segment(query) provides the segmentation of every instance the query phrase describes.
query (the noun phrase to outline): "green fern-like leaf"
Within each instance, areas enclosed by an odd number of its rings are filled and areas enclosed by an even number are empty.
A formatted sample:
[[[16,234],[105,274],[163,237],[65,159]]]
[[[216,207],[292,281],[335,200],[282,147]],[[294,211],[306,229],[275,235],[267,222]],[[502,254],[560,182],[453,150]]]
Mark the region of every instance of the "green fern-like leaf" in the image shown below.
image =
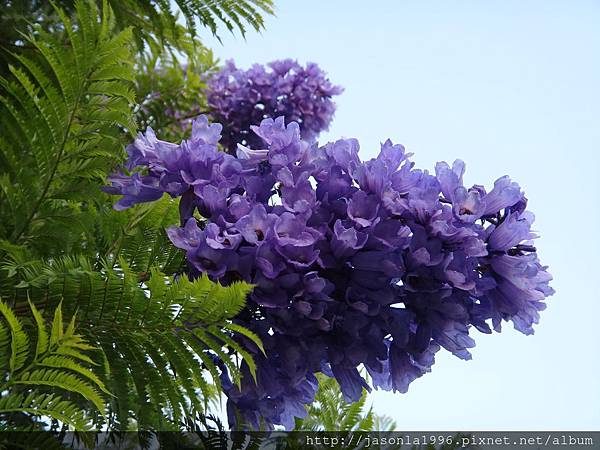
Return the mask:
[[[254,377],[255,365],[252,356],[234,338],[245,336],[262,349],[262,344],[256,335],[230,321],[245,306],[245,297],[252,286],[238,282],[226,287],[212,282],[205,276],[193,281],[181,274],[175,278],[166,275],[154,266],[140,278],[139,267],[126,261],[122,255],[116,265],[106,260],[99,269],[89,259],[64,257],[49,262],[13,260],[0,269],[0,283],[2,294],[11,299],[18,313],[24,313],[26,298],[49,311],[61,304],[65,314],[71,315],[78,311],[80,331],[89,342],[102,349],[108,369],[96,358],[96,363],[87,370],[77,370],[78,375],[96,384],[99,391],[111,391],[115,396],[109,398],[109,410],[119,428],[129,429],[135,426],[158,429],[169,429],[193,412],[205,413],[210,403],[218,400],[221,373],[212,359],[217,356],[225,364],[232,379],[239,384],[241,379],[241,361],[246,364]],[[78,345],[62,349],[60,364],[54,359],[43,359],[38,363],[46,369],[69,368],[72,359],[81,359],[86,349]],[[61,337],[58,331],[53,331],[48,339],[50,343]],[[91,401],[93,393],[87,393]]]
[[[15,414],[23,414],[40,417],[48,417],[81,430],[91,429],[91,417],[80,403],[70,397],[74,395],[80,399],[92,404],[100,413],[104,413],[106,407],[104,395],[110,395],[103,382],[88,369],[89,358],[85,357],[65,356],[64,351],[70,349],[88,350],[93,348],[86,344],[76,332],[73,319],[65,331],[62,319],[61,304],[57,306],[51,326],[52,330],[50,336],[41,315],[32,303],[30,305],[37,333],[37,341],[34,348],[22,322],[8,305],[0,300],[0,325],[10,330],[9,342],[5,339],[0,340],[0,352],[8,351],[12,356],[8,367],[0,367],[0,422],[11,428],[10,417]]]
[[[393,431],[397,425],[388,416],[376,415],[372,409],[366,407],[367,393],[364,389],[361,398],[356,402],[350,403],[346,402],[336,380],[320,374],[317,377],[319,381],[319,387],[314,401],[308,408],[307,418],[297,420],[296,429],[307,431],[342,431],[346,432],[355,431]]]
[[[119,233],[115,239],[114,232],[115,226],[109,223],[104,238],[106,251],[104,251],[105,257],[113,263],[117,263],[119,259],[123,259],[131,269],[137,271],[140,278],[148,278],[152,267],[158,268],[163,272],[170,275],[181,272],[185,264],[185,256],[183,252],[172,245],[166,233],[166,229],[179,221],[179,212],[177,202],[171,198],[165,197],[159,201],[139,207],[130,212],[126,223],[119,225]],[[111,210],[104,219],[105,224],[109,220],[122,220],[121,215],[128,217],[122,212]]]
[[[208,28],[218,38],[221,24],[230,32],[239,31],[244,37],[248,28],[260,31],[264,26],[264,15],[274,15],[273,0],[138,0],[134,1],[112,0],[97,0],[98,4],[107,3],[114,12],[109,23],[118,31],[130,28],[140,53],[170,49],[190,55],[195,51],[198,25]],[[0,54],[28,47],[28,43],[23,44],[21,33],[27,30],[32,31],[31,22],[38,22],[41,28],[46,30],[58,28],[62,20],[52,5],[56,5],[68,14],[73,14],[77,7],[77,0],[57,0],[53,2],[21,0],[17,2],[9,2],[1,7],[0,22]],[[0,58],[0,74],[6,68]]]
[[[10,355],[8,367],[11,374],[20,369],[25,363],[29,355],[29,339],[20,322],[8,306],[0,301],[0,311],[10,331],[11,340],[10,349]]]
[[[15,54],[15,64],[10,66],[10,77],[0,77],[0,157],[5,162],[0,169],[0,213],[4,219],[0,238],[16,244],[26,244],[44,254],[51,250],[68,251],[74,238],[87,231],[84,214],[88,207],[81,200],[92,201],[101,194],[98,187],[103,181],[107,168],[114,166],[121,159],[120,144],[124,130],[136,131],[130,105],[135,101],[131,82],[134,78],[131,48],[132,34],[129,29],[114,33],[114,15],[106,4],[101,15],[92,1],[77,0],[75,4],[76,18],[75,23],[58,7],[55,12],[62,22],[65,31],[63,36],[40,29],[22,39],[36,51],[33,55]]]

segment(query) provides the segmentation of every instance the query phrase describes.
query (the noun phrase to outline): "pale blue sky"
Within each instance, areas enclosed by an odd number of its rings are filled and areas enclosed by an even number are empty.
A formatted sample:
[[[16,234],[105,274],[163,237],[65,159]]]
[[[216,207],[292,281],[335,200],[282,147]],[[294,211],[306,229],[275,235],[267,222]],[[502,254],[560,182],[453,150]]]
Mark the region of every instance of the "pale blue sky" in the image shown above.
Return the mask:
[[[477,343],[472,361],[465,362],[441,352],[431,373],[414,382],[406,395],[377,392],[371,396],[377,412],[391,415],[403,430],[518,430],[600,430],[600,298],[598,264],[600,253],[599,225],[600,177],[600,2],[579,0],[421,1],[276,0],[277,17],[267,19],[263,34],[249,32],[246,40],[224,35],[222,46],[204,33],[203,39],[221,59],[233,58],[240,67],[286,57],[318,63],[336,83],[347,89],[338,99],[338,109],[330,131],[322,136],[321,143],[343,136],[359,138],[363,160],[375,156],[386,137],[407,147],[419,167],[432,169],[436,161],[460,158],[467,162],[466,182],[491,185],[496,178],[507,173],[524,187],[537,220],[535,226],[542,237],[537,243],[542,261],[550,266],[557,294],[550,298],[535,336],[523,336],[507,324],[503,333],[487,336],[473,331]]]

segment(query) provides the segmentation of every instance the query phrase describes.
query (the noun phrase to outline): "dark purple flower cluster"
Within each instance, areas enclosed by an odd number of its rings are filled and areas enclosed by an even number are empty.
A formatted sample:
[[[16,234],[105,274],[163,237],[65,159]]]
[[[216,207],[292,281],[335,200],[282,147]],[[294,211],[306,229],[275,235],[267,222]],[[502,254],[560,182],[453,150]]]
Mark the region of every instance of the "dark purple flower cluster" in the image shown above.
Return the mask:
[[[253,65],[249,70],[238,69],[232,61],[228,61],[224,67],[208,81],[207,98],[212,117],[216,122],[227,124],[220,142],[231,154],[235,154],[239,143],[253,149],[262,148],[262,140],[251,131],[251,126],[260,123],[263,119],[284,116],[286,123],[294,121],[300,125],[302,138],[309,141],[314,140],[320,132],[327,129],[335,111],[335,105],[331,98],[343,92],[341,87],[332,85],[318,65],[310,63],[303,67],[293,60],[288,59],[270,62],[267,67],[257,64]]]
[[[546,296],[552,295],[551,277],[539,261],[531,241],[533,216],[526,208],[527,201],[518,184],[502,176],[488,193],[483,186],[463,186],[464,162],[438,163],[433,174],[415,168],[403,146],[385,141],[377,158],[361,162],[357,140],[344,139],[318,147],[301,139],[299,124],[267,119],[252,129],[264,144],[253,149],[239,145],[237,157],[216,150],[221,126],[201,117],[194,123],[191,139],[178,145],[158,141],[150,129],[129,147],[128,175],[114,175],[110,192],[124,196],[117,204],[118,209],[158,198],[165,192],[181,198],[182,226],[168,230],[172,243],[186,251],[191,273],[206,273],[225,284],[240,279],[256,284],[247,307],[237,320],[264,340],[265,357],[251,341],[242,341],[257,364],[257,383],[246,373],[240,389],[232,384],[225,370],[221,376],[228,398],[229,421],[242,419],[251,427],[281,425],[292,428],[295,418],[305,416],[305,405],[313,400],[317,384],[315,373],[320,372],[336,378],[347,400],[358,401],[363,388],[371,389],[358,370],[365,367],[375,388],[406,392],[410,383],[431,369],[435,353],[442,347],[462,359],[470,359],[469,349],[476,344],[468,332],[474,327],[485,334],[500,330],[501,321],[512,321],[517,330],[531,335]],[[197,211],[207,220],[200,222],[192,215]],[[143,175],[135,171],[136,166],[145,169]]]

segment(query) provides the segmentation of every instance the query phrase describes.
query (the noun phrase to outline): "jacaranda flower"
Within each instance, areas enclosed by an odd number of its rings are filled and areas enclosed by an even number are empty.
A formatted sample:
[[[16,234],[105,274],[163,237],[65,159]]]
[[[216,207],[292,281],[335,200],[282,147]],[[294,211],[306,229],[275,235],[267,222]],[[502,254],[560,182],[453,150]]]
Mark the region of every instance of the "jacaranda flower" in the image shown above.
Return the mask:
[[[434,175],[415,168],[404,148],[385,140],[377,157],[361,162],[358,141],[346,138],[320,147],[310,141],[314,128],[302,128],[295,122],[284,124],[284,117],[263,120],[252,135],[240,135],[240,128],[249,129],[251,124],[238,124],[232,116],[238,105],[237,89],[255,90],[252,99],[278,111],[293,100],[300,102],[312,93],[293,84],[297,65],[284,62],[272,65],[271,73],[257,66],[245,75],[231,65],[214,83],[236,100],[212,96],[225,118],[237,125],[227,133],[226,148],[238,142],[237,157],[216,149],[221,127],[201,116],[194,124],[192,138],[178,145],[159,141],[150,129],[128,148],[129,159],[123,170],[110,179],[109,193],[123,195],[116,208],[155,200],[165,193],[181,198],[181,224],[167,231],[172,243],[186,252],[191,276],[203,273],[225,284],[241,279],[255,285],[246,308],[235,320],[258,335],[264,343],[266,356],[250,340],[239,340],[256,361],[256,384],[244,365],[241,387],[232,383],[223,364],[221,376],[227,397],[230,425],[255,428],[261,425],[293,427],[295,417],[303,417],[317,389],[317,371],[336,378],[346,399],[355,402],[369,385],[359,371],[364,366],[375,388],[406,392],[410,383],[431,370],[436,352],[444,349],[465,360],[476,343],[470,333],[473,328],[485,333],[500,329],[501,321],[512,321],[516,329],[530,335],[547,298],[553,293],[548,272],[538,259],[531,229],[534,216],[526,210],[527,202],[519,185],[505,177],[499,178],[488,193],[483,186],[463,186],[464,162],[437,163]],[[271,79],[276,75],[289,91],[287,100],[269,97]],[[314,88],[329,96],[336,92],[311,65],[305,74],[318,80]],[[330,119],[326,106],[303,117],[303,124]],[[195,212],[205,219],[200,224]]]
[[[256,64],[246,71],[239,69],[229,60],[223,69],[209,79],[207,97],[211,115],[217,121],[227,125],[220,143],[232,154],[236,154],[238,143],[253,149],[260,148],[265,137],[252,131],[251,126],[259,123],[266,118],[284,117],[287,122],[297,122],[301,127],[303,140],[313,141],[320,132],[327,129],[336,110],[332,97],[341,93],[343,88],[334,85],[327,79],[325,74],[315,63],[310,63],[303,67],[294,61],[288,59],[269,63],[266,67]]]

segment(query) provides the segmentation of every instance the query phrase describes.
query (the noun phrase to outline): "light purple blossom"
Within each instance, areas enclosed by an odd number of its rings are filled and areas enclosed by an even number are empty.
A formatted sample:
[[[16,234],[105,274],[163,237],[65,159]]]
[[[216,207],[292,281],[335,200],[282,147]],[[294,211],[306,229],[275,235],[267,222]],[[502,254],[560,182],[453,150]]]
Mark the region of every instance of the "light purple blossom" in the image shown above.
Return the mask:
[[[507,177],[498,179],[489,193],[481,186],[463,187],[464,162],[437,163],[434,175],[415,168],[404,148],[386,140],[378,156],[368,161],[360,161],[357,140],[345,139],[319,147],[303,140],[297,123],[285,124],[283,118],[264,120],[253,130],[262,140],[250,148],[239,146],[237,158],[216,149],[220,127],[201,117],[195,124],[191,139],[178,145],[159,142],[151,131],[137,139],[128,150],[130,157],[123,172],[110,178],[109,193],[123,195],[116,208],[157,199],[163,193],[181,197],[182,226],[167,230],[172,243],[186,252],[191,274],[205,273],[224,284],[240,279],[255,284],[246,308],[235,320],[263,339],[266,357],[249,340],[239,339],[256,361],[258,382],[254,383],[246,365],[240,389],[231,383],[223,365],[222,371],[230,421],[240,427],[258,428],[259,424],[293,426],[294,417],[302,417],[317,388],[315,373],[320,372],[336,378],[346,399],[356,401],[364,389],[371,389],[357,369],[365,366],[375,388],[406,392],[412,382],[431,370],[436,352],[443,349],[462,359],[471,359],[473,328],[485,333],[500,331],[501,321],[512,321],[517,330],[530,335],[552,290],[547,268],[538,261],[532,229],[533,215],[526,210],[527,202],[519,186]],[[271,73],[254,67],[252,78],[259,88],[268,86]],[[272,66],[275,74],[286,73],[293,64],[282,63]],[[242,72],[233,71],[230,75],[238,84],[244,81]],[[205,220],[201,226],[193,216],[196,210]]]
[[[309,63],[304,67],[289,59],[270,63],[265,66],[256,64],[247,70],[238,69],[232,61],[228,61],[221,70],[208,80],[207,100],[212,116],[216,121],[226,125],[221,143],[230,153],[235,154],[239,144],[252,149],[262,148],[263,140],[272,146],[267,126],[255,133],[251,127],[266,118],[284,117],[286,122],[296,122],[301,127],[303,140],[314,141],[320,132],[327,129],[335,111],[335,105],[331,98],[342,93],[342,88],[334,85],[327,79],[325,74],[315,63]],[[285,134],[277,134],[278,137],[286,138]]]

